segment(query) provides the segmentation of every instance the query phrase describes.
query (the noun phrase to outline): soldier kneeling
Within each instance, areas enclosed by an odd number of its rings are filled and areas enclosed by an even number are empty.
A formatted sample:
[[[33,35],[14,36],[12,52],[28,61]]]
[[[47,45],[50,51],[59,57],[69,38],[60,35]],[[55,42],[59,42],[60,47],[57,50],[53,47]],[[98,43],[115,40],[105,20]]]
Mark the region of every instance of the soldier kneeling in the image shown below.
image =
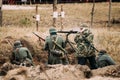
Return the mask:
[[[12,64],[21,65],[21,66],[25,66],[30,67],[28,66],[33,66],[33,63],[31,54],[29,50],[27,49],[29,48],[23,47],[23,44],[22,46],[21,41],[15,41],[14,46],[14,48],[12,53],[11,60],[10,60]]]

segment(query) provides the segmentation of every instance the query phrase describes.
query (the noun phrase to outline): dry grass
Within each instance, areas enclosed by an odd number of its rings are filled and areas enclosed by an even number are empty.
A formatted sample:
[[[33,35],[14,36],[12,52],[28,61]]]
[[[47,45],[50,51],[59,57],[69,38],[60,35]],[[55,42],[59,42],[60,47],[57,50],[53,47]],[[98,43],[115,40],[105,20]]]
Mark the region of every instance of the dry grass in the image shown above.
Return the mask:
[[[36,31],[35,25],[36,27],[35,20],[33,17],[35,14],[35,10],[18,10],[3,10],[3,27],[0,27],[0,54],[4,54],[6,56],[8,54],[10,55],[12,48],[9,44],[9,43],[5,41],[8,36],[12,37],[11,42],[14,42],[14,40],[21,39],[28,41],[34,51],[33,52],[32,50],[33,54],[38,53],[40,53],[43,46],[43,43],[41,46],[41,43],[37,41],[39,39],[31,33]],[[108,12],[108,3],[96,3],[94,21],[94,27],[90,30],[92,30],[95,36],[95,41],[94,39],[95,47],[98,49],[106,49],[108,52],[114,59],[117,63],[120,63],[120,60],[118,55],[120,54],[120,44],[119,46],[120,38],[120,27],[119,29],[120,24],[115,25],[114,23],[112,26],[114,28],[108,29],[106,28],[106,24]],[[72,4],[62,4],[64,6],[64,10],[66,13],[66,18],[65,18],[63,23],[65,28],[63,29],[67,29],[67,30],[72,28],[77,27],[82,23],[85,22],[89,24],[90,22],[90,14],[92,6],[92,4],[90,3],[76,3]],[[52,5],[47,4],[47,5],[42,4],[38,6],[40,7],[48,9],[39,9],[39,13],[41,16],[41,20],[39,24],[39,35],[43,37],[44,39],[48,34],[48,27],[52,26]],[[120,10],[120,3],[112,3],[112,19],[113,17],[117,19],[120,18],[120,14],[119,16]],[[60,23],[60,19],[61,18],[57,19],[57,29],[59,30],[61,25]],[[58,11],[60,11],[60,7],[61,5],[60,3],[58,6]],[[103,23],[98,23],[98,22],[102,22]],[[35,6],[34,4],[33,6]]]
[[[100,50],[100,49],[104,49],[107,50],[107,51],[118,64],[120,60],[118,56],[120,53],[120,47],[119,43],[120,39],[120,32],[110,30],[102,28],[99,28],[94,31],[95,37],[95,42],[94,40],[96,48]],[[118,30],[120,30],[119,27]]]

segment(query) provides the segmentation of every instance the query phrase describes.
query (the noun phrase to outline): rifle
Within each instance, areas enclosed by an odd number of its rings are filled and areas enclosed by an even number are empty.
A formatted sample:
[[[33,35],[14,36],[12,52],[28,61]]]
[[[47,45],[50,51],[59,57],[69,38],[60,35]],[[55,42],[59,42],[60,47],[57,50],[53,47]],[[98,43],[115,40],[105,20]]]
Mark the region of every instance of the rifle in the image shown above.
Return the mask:
[[[67,51],[64,49],[58,44],[53,40],[52,40],[54,44],[58,47],[64,52],[66,56],[67,62],[69,65],[69,59],[68,58]]]
[[[37,36],[39,39],[40,40],[41,40],[45,42],[45,39],[44,39],[37,34],[38,33],[33,32],[33,34]]]
[[[85,42],[87,43],[94,49],[98,52],[100,51],[96,49],[85,37],[82,37]]]

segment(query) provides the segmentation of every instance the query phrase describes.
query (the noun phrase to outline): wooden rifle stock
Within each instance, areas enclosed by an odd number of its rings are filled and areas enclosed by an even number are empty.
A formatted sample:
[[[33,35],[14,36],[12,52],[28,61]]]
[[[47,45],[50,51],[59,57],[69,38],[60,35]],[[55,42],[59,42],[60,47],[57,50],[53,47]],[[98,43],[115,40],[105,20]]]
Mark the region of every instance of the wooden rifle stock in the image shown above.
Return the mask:
[[[39,39],[40,40],[41,40],[45,42],[45,39],[44,39],[37,34],[38,33],[33,32],[33,34],[37,36]]]

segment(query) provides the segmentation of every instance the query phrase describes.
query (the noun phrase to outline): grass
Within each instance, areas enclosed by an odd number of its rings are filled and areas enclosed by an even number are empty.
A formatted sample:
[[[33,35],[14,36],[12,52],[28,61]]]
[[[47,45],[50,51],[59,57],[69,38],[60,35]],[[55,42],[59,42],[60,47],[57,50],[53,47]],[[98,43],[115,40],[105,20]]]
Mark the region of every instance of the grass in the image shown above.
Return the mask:
[[[38,43],[38,38],[32,34],[32,32],[36,32],[36,27],[35,19],[32,17],[35,16],[35,10],[3,10],[3,27],[0,27],[0,52],[1,56],[3,53],[5,56],[9,56],[12,50],[12,48],[6,40],[10,39],[9,40],[13,43],[15,40],[22,39],[23,39],[29,42],[30,46],[32,46],[32,48],[30,48],[33,54],[36,54],[41,52],[41,48],[43,47],[39,41]],[[93,26],[91,29],[95,37],[94,42],[95,46],[98,50],[102,49],[106,49],[107,51],[113,58],[117,63],[120,63],[120,59],[118,55],[120,54],[120,44],[119,46],[120,38],[120,27],[119,29],[120,24],[112,24],[112,27],[107,29],[106,24],[108,12],[108,3],[96,3],[95,8],[94,22]],[[86,23],[90,24],[90,16],[92,5],[92,3],[75,3],[71,4],[59,4],[58,6],[58,10],[60,13],[60,6],[63,5],[66,16],[63,23],[64,24],[64,28],[65,30],[72,29],[76,27],[78,28],[79,27],[81,23]],[[48,35],[49,31],[48,33],[49,28],[52,26],[52,5],[50,4],[45,4],[47,5],[41,4],[40,3],[39,7],[46,8],[48,9],[39,9],[39,13],[41,16],[41,20],[39,23],[39,31],[37,32],[41,33],[39,35],[44,38]],[[113,17],[117,19],[120,18],[119,12],[120,14],[120,7],[119,9],[120,3],[112,3],[112,19]],[[60,22],[60,18],[58,18],[57,21],[57,29],[59,30],[61,25]],[[7,37],[12,37],[12,39],[6,38]],[[73,40],[74,35],[72,38],[71,40]],[[31,5],[34,6],[36,5]]]

